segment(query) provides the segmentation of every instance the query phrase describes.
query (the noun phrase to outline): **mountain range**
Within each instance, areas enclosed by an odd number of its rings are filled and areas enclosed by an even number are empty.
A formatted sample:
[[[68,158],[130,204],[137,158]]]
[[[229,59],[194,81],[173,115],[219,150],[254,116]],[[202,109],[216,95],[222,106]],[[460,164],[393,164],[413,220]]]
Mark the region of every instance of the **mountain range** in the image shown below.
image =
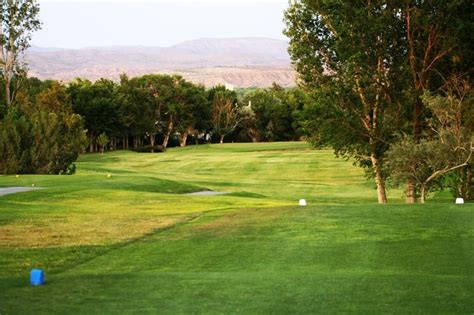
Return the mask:
[[[120,74],[124,73],[131,77],[152,73],[176,73],[193,82],[211,86],[222,84],[238,87],[268,87],[274,82],[284,86],[290,86],[295,85],[295,75],[290,64],[290,58],[287,51],[288,43],[281,40],[262,38],[229,38],[219,39],[204,38],[188,41],[169,47],[92,47],[80,49],[68,49],[31,47],[26,54],[30,76],[35,76],[41,79],[52,79],[68,81],[78,77],[93,80],[101,78],[118,79]]]

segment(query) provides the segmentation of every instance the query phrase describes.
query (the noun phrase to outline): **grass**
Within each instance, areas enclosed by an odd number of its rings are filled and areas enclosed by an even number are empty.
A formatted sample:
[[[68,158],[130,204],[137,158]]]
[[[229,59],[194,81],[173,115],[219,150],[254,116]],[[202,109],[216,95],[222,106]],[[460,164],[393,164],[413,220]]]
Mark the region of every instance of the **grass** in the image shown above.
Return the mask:
[[[454,205],[447,194],[433,195],[426,205],[403,205],[400,190],[390,190],[391,205],[377,205],[373,183],[364,180],[362,171],[347,161],[334,158],[331,152],[310,150],[305,143],[270,143],[215,145],[172,149],[163,154],[141,154],[126,152],[82,156],[78,164],[78,173],[73,176],[0,176],[0,186],[41,186],[47,189],[0,197],[0,314],[101,313],[281,313],[473,313],[474,307],[474,204]],[[28,272],[33,266],[46,269],[47,285],[40,287],[29,287]],[[206,197],[183,194],[204,189],[224,191],[229,195]],[[299,198],[307,198],[309,206],[296,207]]]

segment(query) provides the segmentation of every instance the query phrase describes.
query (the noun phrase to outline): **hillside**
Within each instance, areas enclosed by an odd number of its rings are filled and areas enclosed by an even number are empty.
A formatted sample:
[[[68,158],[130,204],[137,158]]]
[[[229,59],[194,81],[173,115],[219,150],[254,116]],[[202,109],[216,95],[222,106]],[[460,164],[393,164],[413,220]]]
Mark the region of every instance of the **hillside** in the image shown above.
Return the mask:
[[[169,47],[94,47],[74,50],[34,47],[27,52],[26,58],[29,64],[30,75],[45,79],[54,79],[67,81],[78,77],[87,78],[93,80],[103,77],[117,80],[121,72],[133,76],[149,73],[177,73],[194,82],[211,86],[217,84],[228,84],[240,87],[247,87],[254,86],[263,87],[270,86],[274,81],[284,86],[294,85],[294,73],[290,66],[290,60],[287,50],[287,43],[279,40],[262,38],[250,38],[216,39],[204,38],[196,40],[188,41]]]

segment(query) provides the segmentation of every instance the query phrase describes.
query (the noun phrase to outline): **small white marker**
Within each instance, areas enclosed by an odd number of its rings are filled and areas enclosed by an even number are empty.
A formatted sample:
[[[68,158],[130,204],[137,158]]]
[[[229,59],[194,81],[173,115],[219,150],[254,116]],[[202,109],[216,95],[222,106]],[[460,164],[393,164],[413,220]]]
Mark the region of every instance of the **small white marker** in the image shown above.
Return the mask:
[[[456,198],[455,204],[464,204],[464,199],[462,198]]]
[[[306,206],[307,204],[305,199],[300,199],[299,202],[299,206]]]

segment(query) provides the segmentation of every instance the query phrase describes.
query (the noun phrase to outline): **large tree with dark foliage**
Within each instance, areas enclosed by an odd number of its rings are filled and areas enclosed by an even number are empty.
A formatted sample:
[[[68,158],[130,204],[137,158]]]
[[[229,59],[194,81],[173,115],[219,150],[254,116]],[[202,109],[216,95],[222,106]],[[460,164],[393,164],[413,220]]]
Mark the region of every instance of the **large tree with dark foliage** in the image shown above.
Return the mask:
[[[312,111],[314,115],[308,127],[312,130],[313,144],[333,146],[337,154],[355,158],[361,165],[369,168],[375,180],[379,203],[387,202],[384,179],[384,154],[391,139],[392,130],[396,127],[400,109],[398,91],[395,84],[399,79],[403,70],[403,46],[401,33],[403,29],[402,21],[398,18],[399,10],[393,4],[382,1],[315,1],[303,0],[294,2],[285,13],[286,27],[285,33],[290,39],[290,52],[292,60],[304,88],[311,92],[314,98]]]

